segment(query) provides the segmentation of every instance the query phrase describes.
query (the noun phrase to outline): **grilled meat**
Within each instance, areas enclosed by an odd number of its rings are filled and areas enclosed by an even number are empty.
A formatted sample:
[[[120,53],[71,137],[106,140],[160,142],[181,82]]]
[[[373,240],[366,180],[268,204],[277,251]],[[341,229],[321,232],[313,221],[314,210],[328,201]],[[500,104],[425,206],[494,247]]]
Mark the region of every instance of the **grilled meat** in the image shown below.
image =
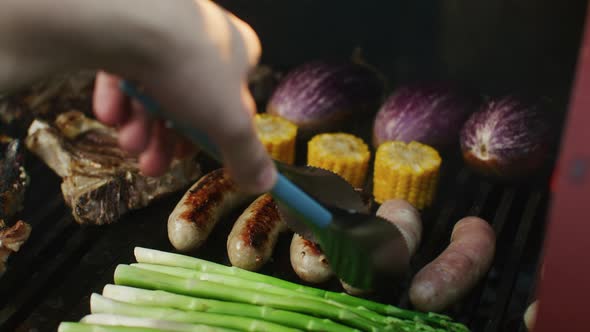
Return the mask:
[[[0,136],[0,219],[8,220],[17,213],[22,210],[26,188],[28,187],[29,179],[24,167],[24,153],[21,140],[15,139],[5,136]]]
[[[309,283],[322,283],[328,281],[334,274],[334,273],[329,264],[326,257],[321,250],[318,245],[304,238],[296,232],[293,236],[290,247],[290,259],[291,265],[295,273],[303,280]]]
[[[271,195],[267,194],[263,194],[251,203],[243,212],[235,222],[229,235],[227,241],[227,250],[228,256],[232,265],[244,269],[254,271],[259,270],[262,266],[268,262],[272,255],[280,234],[288,229],[281,217],[275,202]]]
[[[79,72],[62,74],[51,77],[11,94],[0,94],[0,129],[17,137],[22,137],[26,135],[26,130],[35,118],[40,118],[51,121],[60,113],[76,110],[88,115],[92,115],[92,93],[94,85],[95,71],[81,71]]]
[[[465,217],[456,223],[451,234],[450,243],[437,258],[422,268],[413,278],[409,291],[409,299],[416,309],[427,312],[440,312],[445,310],[465,296],[487,273],[493,261],[495,250],[496,237],[493,229],[487,221],[477,217]]]
[[[157,198],[181,189],[196,180],[202,173],[194,154],[181,160],[174,160],[168,172],[159,177],[148,177],[140,173],[137,159],[121,150],[118,145],[116,131],[86,116],[80,112],[73,111],[59,114],[53,123],[37,119],[31,124],[26,141],[27,147],[63,179],[61,187],[65,202],[71,207],[73,216],[78,223],[102,225],[115,222],[123,215],[129,211],[144,207]]]
[[[227,215],[236,208],[253,198],[252,195],[240,191],[223,168],[218,168],[206,174],[191,186],[177,204],[168,219],[168,236],[171,243],[177,250],[185,252],[197,250],[204,244],[222,217]]]
[[[0,219],[0,277],[6,269],[5,265],[11,253],[19,252],[20,248],[28,239],[32,229],[30,225],[22,221],[19,221],[11,227],[6,227],[4,221]]]

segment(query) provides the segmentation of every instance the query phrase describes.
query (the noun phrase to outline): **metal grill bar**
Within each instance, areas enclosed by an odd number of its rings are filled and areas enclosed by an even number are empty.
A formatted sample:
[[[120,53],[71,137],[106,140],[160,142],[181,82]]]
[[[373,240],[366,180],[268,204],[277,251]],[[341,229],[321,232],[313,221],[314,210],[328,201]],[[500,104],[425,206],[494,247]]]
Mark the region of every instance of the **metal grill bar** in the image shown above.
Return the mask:
[[[100,237],[93,240],[91,246],[75,261],[68,268],[68,274],[61,280],[55,283],[55,286],[29,315],[37,325],[40,319],[44,319],[43,325],[54,329],[62,320],[78,320],[84,315],[89,313],[89,304],[88,297],[91,292],[102,292],[102,287],[108,283],[112,283],[114,270],[117,264],[133,262],[133,247],[140,246],[163,248],[167,247],[166,226],[165,220],[173,199],[155,202],[153,210],[141,210],[130,214],[125,221],[108,228]],[[76,285],[75,289],[71,288],[72,283]],[[134,233],[138,236],[129,236]]]
[[[482,295],[487,285],[487,278],[483,280],[474,288],[463,302],[460,310],[457,311],[461,314],[455,318],[470,325],[471,324],[470,320],[479,306],[482,298]],[[479,196],[475,201],[467,215],[474,216],[481,216],[481,213],[486,204],[490,200],[489,196],[494,186],[488,183],[483,183],[480,187],[481,194]]]
[[[477,313],[481,310],[482,304],[484,300],[484,291],[492,287],[493,272],[498,268],[498,257],[495,257],[489,272],[486,276],[484,280],[480,281],[478,285],[468,296],[461,307],[458,318],[469,326],[472,326],[476,324],[476,320],[482,315]],[[513,204],[515,195],[515,188],[511,188],[503,191],[499,204],[496,209],[491,223],[498,238],[510,210]]]
[[[476,197],[468,212],[465,214],[468,216],[480,216],[483,209],[488,201],[491,192],[493,188],[493,185],[487,182],[483,182],[479,185],[479,189]]]
[[[503,193],[501,202],[495,217],[493,221],[493,227],[496,234],[501,234],[504,226],[506,222],[510,209],[515,198],[516,190],[515,188],[510,188]]]
[[[17,283],[22,285],[19,290],[18,296],[15,296],[12,302],[0,311],[0,323],[9,327],[16,323],[21,317],[22,313],[28,311],[27,307],[33,306],[40,298],[44,296],[54,283],[58,281],[68,270],[68,267],[80,256],[76,254],[81,252],[92,244],[90,233],[94,230],[88,229],[81,229],[78,231],[63,233],[69,240],[62,246],[58,246],[59,251],[55,255],[47,259],[47,264],[35,271],[25,284]]]
[[[445,238],[448,229],[454,224],[453,217],[462,198],[462,192],[468,181],[470,173],[466,168],[463,168],[456,177],[456,182],[452,184],[453,188],[447,193],[446,198],[440,209],[436,209],[437,216],[432,228],[428,225],[424,225],[423,249],[416,255],[415,262],[415,267],[420,268],[429,262],[433,256],[437,254]]]
[[[498,299],[493,308],[494,315],[486,327],[485,332],[489,332],[498,331],[506,312],[506,310],[518,271],[518,269],[530,230],[538,210],[538,207],[542,197],[542,193],[536,192],[531,195],[528,200],[526,206],[525,211],[514,242],[502,280],[498,293]]]

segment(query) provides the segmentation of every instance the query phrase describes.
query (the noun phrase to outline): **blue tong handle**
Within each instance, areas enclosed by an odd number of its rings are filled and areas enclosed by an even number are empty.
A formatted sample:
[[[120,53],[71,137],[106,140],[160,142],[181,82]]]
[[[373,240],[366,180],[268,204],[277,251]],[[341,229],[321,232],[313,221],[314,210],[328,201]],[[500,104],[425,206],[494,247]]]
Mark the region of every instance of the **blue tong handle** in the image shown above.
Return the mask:
[[[332,221],[332,214],[326,209],[281,174],[279,173],[278,178],[274,186],[271,190],[271,195],[297,213],[309,224],[322,228],[328,226]],[[175,121],[166,114],[166,118],[173,127],[181,132],[194,142],[200,145],[203,150],[207,152],[210,156],[221,162],[221,158],[219,152],[206,135],[188,126],[183,126],[180,121]],[[134,85],[127,81],[121,81],[120,85],[120,89],[127,95],[138,100],[152,116],[164,116],[160,110],[160,108],[154,100],[140,92]]]

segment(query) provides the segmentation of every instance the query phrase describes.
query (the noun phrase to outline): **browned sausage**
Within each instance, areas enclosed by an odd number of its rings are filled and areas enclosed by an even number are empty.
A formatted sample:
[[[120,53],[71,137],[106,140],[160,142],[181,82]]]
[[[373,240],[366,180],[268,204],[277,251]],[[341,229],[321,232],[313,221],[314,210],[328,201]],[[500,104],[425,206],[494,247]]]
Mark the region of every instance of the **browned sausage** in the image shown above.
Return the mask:
[[[406,201],[401,199],[393,199],[383,202],[376,212],[376,215],[389,221],[398,227],[406,242],[410,256],[413,256],[420,244],[422,231],[422,224],[420,214],[413,205]]]
[[[527,330],[533,330],[536,321],[536,317],[538,304],[538,300],[536,300],[530,304],[527,308],[524,314],[523,319]]]
[[[392,223],[397,226],[405,240],[411,257],[412,256],[420,244],[422,229],[422,223],[420,217],[420,213],[407,201],[400,199],[393,199],[385,201],[381,204],[376,213],[376,215]],[[356,296],[362,296],[367,295],[373,292],[373,290],[365,290],[356,288],[341,280],[340,281],[341,285],[347,293]]]
[[[536,320],[538,303],[538,299],[530,303],[525,312],[523,318],[527,330],[533,330]],[[543,279],[544,275],[544,261],[541,265],[540,274],[540,279]]]
[[[433,261],[420,270],[413,279],[409,292],[409,296],[412,303],[418,310],[437,312],[443,310],[463,297],[487,272],[493,260],[495,249],[495,234],[492,228],[486,221],[476,217],[466,217],[457,222],[452,232],[450,245]]]
[[[172,245],[179,251],[190,251],[199,248],[206,240],[221,217],[239,205],[244,204],[253,197],[238,190],[236,185],[229,177],[223,168],[212,171],[200,178],[184,195],[175,207],[168,220],[168,236]]]
[[[244,269],[254,271],[260,269],[270,258],[277,242],[280,233],[288,229],[281,217],[276,204],[272,197],[268,194],[264,194],[255,200],[240,216],[234,224],[227,241],[227,250],[230,261],[232,265]]]
[[[312,283],[321,283],[326,281],[334,274],[325,256],[316,244],[304,238],[298,234],[294,234],[290,248],[290,258],[292,267],[298,276],[303,280]]]

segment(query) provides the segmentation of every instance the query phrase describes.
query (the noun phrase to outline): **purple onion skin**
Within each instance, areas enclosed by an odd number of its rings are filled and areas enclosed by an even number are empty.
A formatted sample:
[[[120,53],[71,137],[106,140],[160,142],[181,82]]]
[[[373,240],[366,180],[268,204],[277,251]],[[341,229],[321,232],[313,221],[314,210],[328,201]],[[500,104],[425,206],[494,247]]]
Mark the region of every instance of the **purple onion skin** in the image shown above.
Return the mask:
[[[384,82],[376,72],[363,65],[347,62],[313,61],[301,65],[289,72],[281,81],[275,90],[267,105],[267,112],[287,119],[299,126],[300,132],[308,134],[340,129],[355,118],[374,114],[382,101],[385,87]]]
[[[476,98],[460,93],[452,88],[444,85],[402,86],[388,97],[376,115],[373,126],[373,144],[376,149],[382,142],[395,140],[407,142],[416,141],[441,149],[445,148],[457,143],[462,126],[469,116],[477,107]]]
[[[550,118],[536,104],[522,101],[512,96],[507,96],[501,98],[489,100],[483,104],[481,110],[471,115],[465,124],[461,132],[460,143],[465,162],[482,175],[507,180],[514,180],[531,176],[543,168],[551,153],[555,138],[555,131]]]

